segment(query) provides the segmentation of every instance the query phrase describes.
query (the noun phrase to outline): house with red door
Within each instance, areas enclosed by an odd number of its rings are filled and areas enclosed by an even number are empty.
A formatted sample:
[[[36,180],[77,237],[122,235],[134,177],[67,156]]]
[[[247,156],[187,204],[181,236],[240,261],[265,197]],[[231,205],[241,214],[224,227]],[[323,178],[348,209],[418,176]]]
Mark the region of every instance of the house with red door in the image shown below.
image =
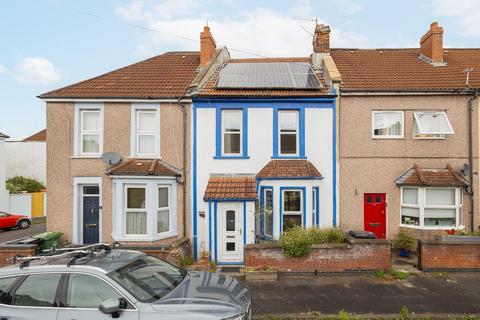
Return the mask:
[[[480,49],[443,48],[443,28],[434,22],[421,38],[417,48],[361,49],[332,49],[324,46],[327,73],[338,93],[339,160],[340,179],[339,184],[340,228],[347,230],[369,230],[381,238],[391,238],[397,233],[399,226],[409,228],[419,238],[427,238],[447,230],[477,230],[479,225],[478,182],[478,105],[475,88],[480,88]]]

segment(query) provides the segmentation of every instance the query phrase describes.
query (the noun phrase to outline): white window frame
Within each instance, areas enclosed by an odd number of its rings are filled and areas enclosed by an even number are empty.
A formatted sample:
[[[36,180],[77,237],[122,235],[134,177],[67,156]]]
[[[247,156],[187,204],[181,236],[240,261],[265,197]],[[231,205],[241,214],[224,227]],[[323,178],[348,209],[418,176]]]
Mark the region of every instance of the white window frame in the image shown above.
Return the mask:
[[[303,208],[303,197],[305,196],[303,190],[295,189],[282,189],[282,204],[281,202],[282,209],[281,207],[282,213],[282,227],[283,225],[283,216],[288,215],[297,215],[301,216],[301,224],[302,226],[306,223],[303,220],[303,210],[305,210],[305,208]],[[285,192],[299,192],[300,194],[300,211],[286,211],[284,206],[286,197],[285,196]]]
[[[158,234],[163,234],[171,232],[172,225],[171,218],[171,201],[172,203],[171,194],[171,187],[170,185],[166,185],[158,184],[157,187],[157,198],[156,196],[157,202],[157,215],[155,220],[156,232]],[[158,216],[158,212],[161,211],[166,211],[164,210],[168,210],[169,222],[169,226],[168,230],[160,232],[158,232],[158,220],[157,222]],[[158,195],[159,189],[167,189],[168,199],[168,206],[166,207],[160,207],[159,204],[159,199]]]
[[[300,111],[298,110],[279,110],[278,113],[278,138],[277,136],[278,142],[278,152],[279,156],[289,156],[291,157],[298,156],[300,151],[299,135],[300,119]],[[280,118],[282,113],[292,113],[296,115],[296,128],[295,132],[296,138],[296,152],[295,154],[289,153],[282,153],[282,140],[281,142],[282,131]],[[294,134],[289,132],[284,134]]]
[[[449,134],[454,134],[453,127],[452,127],[447,115],[445,111],[418,111],[413,114],[414,118],[413,125],[413,138],[417,140],[443,140],[447,139]],[[431,114],[434,113],[440,113],[444,115],[449,127],[451,131],[450,133],[446,133],[426,134],[421,134],[419,125],[418,116],[422,114]]]
[[[147,186],[140,184],[125,184],[124,187],[124,197],[123,195],[124,201],[123,211],[124,225],[124,233],[126,237],[133,237],[137,236],[142,237],[147,236],[149,232],[148,227],[149,223],[148,214],[148,203],[149,199],[147,191]],[[127,212],[136,212],[141,213],[145,212],[146,216],[146,234],[127,234]],[[128,208],[128,189],[138,189],[143,188],[145,192],[145,208]]]
[[[75,103],[74,120],[74,134],[73,153],[73,157],[98,158],[103,154],[104,125],[104,105],[101,103]],[[100,130],[96,131],[88,132],[83,132],[83,112],[93,112],[96,111],[100,113]],[[99,153],[83,153],[83,134],[99,134]]]
[[[463,229],[464,227],[460,222],[461,210],[463,206],[463,193],[462,188],[456,187],[423,187],[409,186],[401,187],[400,198],[400,212],[399,216],[400,220],[400,226],[410,228],[416,229],[433,230],[444,230],[459,229]],[[455,209],[455,226],[441,226],[437,227],[425,226],[425,215],[424,213],[425,209]],[[442,189],[455,190],[455,205],[426,205],[426,192],[431,189],[435,189],[437,190]],[[419,208],[419,225],[402,224],[402,207],[409,208]],[[403,193],[404,189],[417,189],[418,195],[418,200],[417,205],[407,204],[403,203]]]
[[[161,158],[160,154],[161,152],[160,131],[161,127],[160,120],[160,104],[142,103],[132,103],[131,108],[131,135],[130,139],[131,143],[131,157],[133,158],[152,159]],[[139,132],[139,113],[155,113],[155,121],[157,124],[155,131],[143,132]],[[138,152],[139,140],[140,135],[150,135],[155,137],[155,152],[150,154],[143,154]]]
[[[371,122],[371,138],[374,139],[404,139],[405,126],[404,115],[404,111],[388,110],[374,110],[376,111],[372,111]],[[375,135],[375,116],[376,114],[380,114],[382,113],[401,114],[401,124],[402,126],[401,135]]]
[[[222,155],[229,156],[241,156],[243,153],[243,110],[233,109],[223,109],[225,110],[221,110],[222,122],[222,142],[221,140],[222,146],[221,145],[222,150]],[[225,126],[225,114],[228,114],[226,113],[237,114],[240,116],[240,130],[238,134],[239,134],[240,138],[240,152],[236,153],[226,153],[224,149],[225,149],[225,135],[228,134],[236,134],[238,133],[227,132]]]

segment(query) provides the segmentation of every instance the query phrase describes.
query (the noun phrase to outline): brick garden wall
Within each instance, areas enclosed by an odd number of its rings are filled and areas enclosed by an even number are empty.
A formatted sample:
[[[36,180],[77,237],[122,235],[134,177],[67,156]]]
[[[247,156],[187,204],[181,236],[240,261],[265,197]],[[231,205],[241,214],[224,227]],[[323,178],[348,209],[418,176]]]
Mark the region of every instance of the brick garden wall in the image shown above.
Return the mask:
[[[141,251],[147,254],[166,261],[178,266],[180,260],[183,256],[187,256],[191,255],[190,245],[188,239],[182,238],[174,241],[168,245],[162,246],[134,246],[122,245],[121,249],[128,249]]]
[[[247,245],[245,251],[245,266],[254,268],[259,267],[270,267],[275,268],[278,272],[297,273],[358,273],[371,272],[375,270],[381,269],[385,270],[391,268],[391,250],[389,241],[385,240],[364,240],[348,238],[348,242],[344,244],[313,245],[308,256],[297,258],[289,258],[285,257],[283,250],[278,244],[269,244]]]
[[[12,264],[12,258],[16,255],[26,256],[30,256],[35,255],[37,249],[37,245],[22,245],[16,244],[18,245],[0,244],[0,267]]]
[[[441,240],[427,240],[419,241],[419,265],[422,271],[428,272],[429,271],[480,271],[480,241],[448,239],[448,237]]]

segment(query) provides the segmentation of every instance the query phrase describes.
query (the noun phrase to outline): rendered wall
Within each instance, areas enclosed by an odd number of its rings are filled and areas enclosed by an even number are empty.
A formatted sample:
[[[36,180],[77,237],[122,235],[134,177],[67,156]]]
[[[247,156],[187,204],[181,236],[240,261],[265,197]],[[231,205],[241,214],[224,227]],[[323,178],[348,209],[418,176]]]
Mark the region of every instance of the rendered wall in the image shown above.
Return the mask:
[[[5,143],[6,155],[6,178],[8,179],[15,176],[22,176],[35,179],[45,185],[46,185],[46,142],[20,142],[22,141],[13,142],[9,141]]]

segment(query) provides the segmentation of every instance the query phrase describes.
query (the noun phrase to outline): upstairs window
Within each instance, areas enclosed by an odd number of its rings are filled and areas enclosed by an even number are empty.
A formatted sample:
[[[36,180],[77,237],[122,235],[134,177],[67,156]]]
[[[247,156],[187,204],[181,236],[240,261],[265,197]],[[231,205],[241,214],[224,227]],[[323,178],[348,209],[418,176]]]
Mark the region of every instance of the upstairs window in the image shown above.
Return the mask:
[[[372,137],[382,139],[402,139],[404,136],[404,111],[373,111],[372,116]]]
[[[279,155],[298,155],[299,133],[299,111],[292,111],[278,111],[279,135]]]
[[[453,129],[445,112],[414,112],[414,138],[419,139],[446,139],[448,134],[454,134]]]
[[[158,128],[159,124],[157,121],[157,110],[136,110],[136,120],[137,124],[136,129],[136,152],[137,156],[154,156],[158,154]]]
[[[102,133],[103,129],[101,109],[80,109],[79,113],[80,117],[80,126],[79,139],[80,143],[79,148],[79,153],[83,155],[97,155],[101,154],[102,144]]]
[[[223,152],[224,155],[242,155],[242,110],[222,110],[222,122]]]

